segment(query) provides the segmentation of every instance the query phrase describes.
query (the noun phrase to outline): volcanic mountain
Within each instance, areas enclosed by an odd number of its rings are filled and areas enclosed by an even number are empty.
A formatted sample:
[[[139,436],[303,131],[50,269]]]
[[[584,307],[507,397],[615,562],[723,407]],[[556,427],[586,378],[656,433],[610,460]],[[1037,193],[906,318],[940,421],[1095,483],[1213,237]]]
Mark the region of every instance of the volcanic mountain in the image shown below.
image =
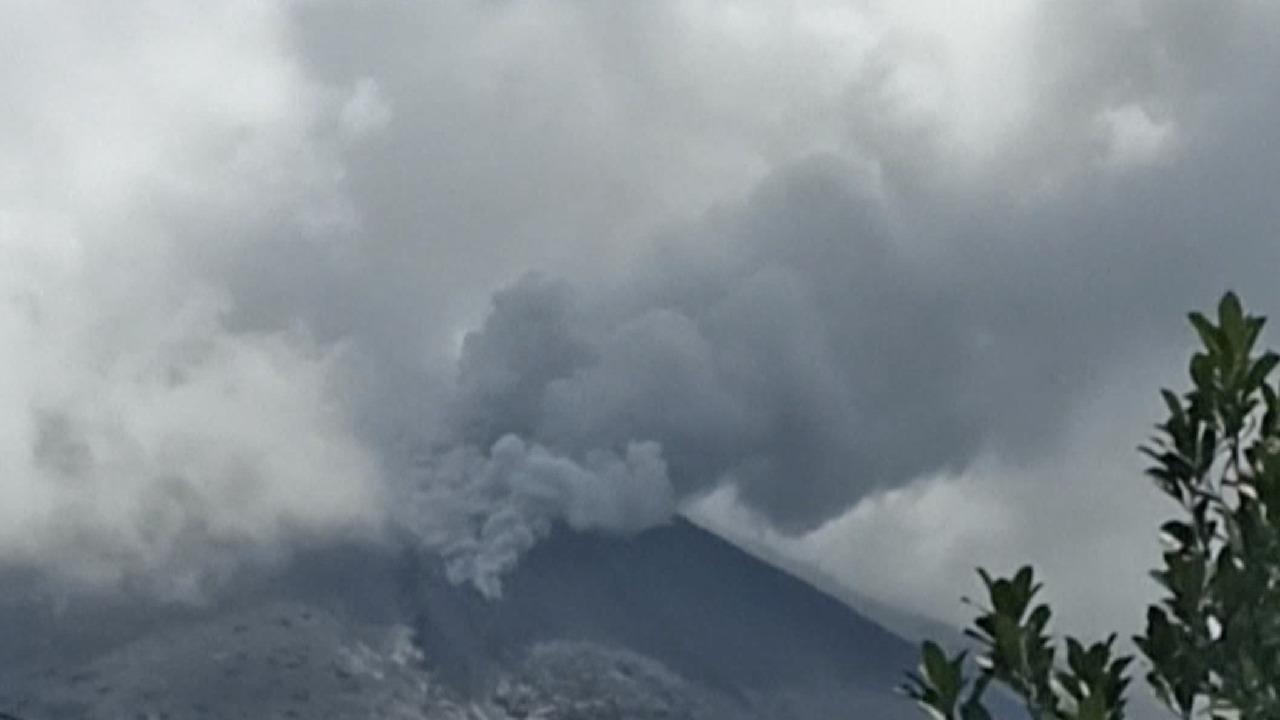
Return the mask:
[[[234,588],[201,607],[150,607],[114,602],[76,600],[55,609],[14,601],[0,611],[0,710],[28,720],[75,718],[308,718],[547,719],[827,720],[833,718],[892,720],[919,717],[892,689],[915,659],[910,644],[827,595],[684,520],[625,539],[560,531],[535,548],[505,580],[502,597],[489,601],[468,586],[451,585],[433,558],[411,552],[348,546],[311,551],[282,567],[237,581]]]

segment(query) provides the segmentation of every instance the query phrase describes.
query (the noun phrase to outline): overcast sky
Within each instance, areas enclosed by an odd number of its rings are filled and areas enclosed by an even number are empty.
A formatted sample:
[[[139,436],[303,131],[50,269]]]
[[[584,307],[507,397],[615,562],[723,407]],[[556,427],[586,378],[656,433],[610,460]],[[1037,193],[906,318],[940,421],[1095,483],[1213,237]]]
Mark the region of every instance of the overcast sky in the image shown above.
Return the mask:
[[[1280,312],[1280,81],[1280,6],[1268,2],[831,0],[370,2],[258,0],[105,4],[86,1],[6,4],[0,81],[0,560],[69,587],[137,588],[188,598],[238,567],[335,534],[377,539],[405,530],[447,559],[456,578],[497,594],[502,572],[558,522],[586,532],[631,533],[682,511],[904,610],[956,621],[979,562],[1001,571],[1034,561],[1077,629],[1138,624],[1163,500],[1147,486],[1135,448],[1158,418],[1157,388],[1181,387],[1191,339],[1182,317],[1235,287],[1257,313]]]

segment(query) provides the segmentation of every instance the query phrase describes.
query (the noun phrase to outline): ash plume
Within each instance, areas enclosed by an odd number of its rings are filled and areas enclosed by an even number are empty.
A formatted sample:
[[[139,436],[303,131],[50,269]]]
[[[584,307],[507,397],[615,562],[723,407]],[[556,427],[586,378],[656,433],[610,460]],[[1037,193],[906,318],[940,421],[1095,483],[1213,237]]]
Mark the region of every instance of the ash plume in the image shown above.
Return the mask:
[[[1027,2],[1004,14],[978,2],[944,23],[923,3],[654,3],[607,9],[590,4],[326,2],[144,3],[106,18],[96,3],[68,1],[7,8],[0,40],[22,62],[0,75],[0,274],[0,567],[32,569],[71,586],[137,587],[188,598],[245,562],[287,556],[297,544],[341,538],[381,541],[404,532],[441,555],[452,577],[496,595],[504,572],[554,527],[626,534],[663,521],[716,492],[730,492],[753,520],[791,537],[821,527],[871,495],[987,461],[1036,473],[1082,406],[1107,413],[1103,378],[1144,374],[1149,356],[1179,343],[1178,313],[1234,286],[1265,313],[1275,294],[1277,203],[1273,82],[1275,9],[1256,4],[1227,7],[1210,26],[1189,3],[1128,2],[1123,13]]]

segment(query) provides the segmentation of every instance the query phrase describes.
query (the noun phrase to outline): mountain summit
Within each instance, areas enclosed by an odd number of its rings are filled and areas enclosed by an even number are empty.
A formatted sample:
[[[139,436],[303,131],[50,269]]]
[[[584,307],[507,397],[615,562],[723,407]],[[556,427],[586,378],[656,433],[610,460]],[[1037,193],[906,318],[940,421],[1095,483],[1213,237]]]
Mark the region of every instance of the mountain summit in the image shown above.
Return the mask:
[[[505,580],[502,598],[488,601],[470,587],[450,585],[433,558],[350,547],[332,548],[298,557],[285,571],[240,581],[234,593],[204,609],[170,609],[161,613],[121,605],[75,604],[56,613],[6,607],[4,636],[23,640],[1,654],[0,708],[30,720],[73,718],[464,718],[496,720],[647,718],[798,720],[915,718],[915,711],[891,690],[915,657],[908,643],[810,586],[684,520],[625,540],[560,531],[534,549]]]

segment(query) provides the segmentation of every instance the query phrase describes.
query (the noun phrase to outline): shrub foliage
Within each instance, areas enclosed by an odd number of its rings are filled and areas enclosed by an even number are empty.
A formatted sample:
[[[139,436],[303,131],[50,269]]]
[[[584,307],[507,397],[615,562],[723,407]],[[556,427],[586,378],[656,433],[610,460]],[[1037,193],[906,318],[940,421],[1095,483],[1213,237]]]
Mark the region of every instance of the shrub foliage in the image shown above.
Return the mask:
[[[1177,515],[1158,528],[1164,549],[1161,565],[1152,573],[1164,596],[1147,608],[1145,632],[1134,638],[1148,686],[1173,715],[1183,718],[1280,718],[1280,391],[1271,379],[1280,355],[1255,350],[1265,318],[1246,315],[1236,294],[1227,293],[1218,305],[1216,321],[1196,312],[1188,316],[1201,344],[1189,361],[1190,391],[1161,391],[1168,414],[1142,452],[1153,461],[1147,473],[1160,491],[1177,503]],[[950,657],[936,642],[923,643],[919,671],[909,672],[902,690],[933,717],[948,720],[984,720],[993,717],[984,699],[993,682],[1018,697],[1034,720],[1118,720],[1124,717],[1133,657],[1118,654],[1115,635],[1093,643],[1050,635],[1051,607],[1039,599],[1041,587],[1029,566],[1010,577],[996,577],[979,570],[988,598],[967,634],[976,647]]]

